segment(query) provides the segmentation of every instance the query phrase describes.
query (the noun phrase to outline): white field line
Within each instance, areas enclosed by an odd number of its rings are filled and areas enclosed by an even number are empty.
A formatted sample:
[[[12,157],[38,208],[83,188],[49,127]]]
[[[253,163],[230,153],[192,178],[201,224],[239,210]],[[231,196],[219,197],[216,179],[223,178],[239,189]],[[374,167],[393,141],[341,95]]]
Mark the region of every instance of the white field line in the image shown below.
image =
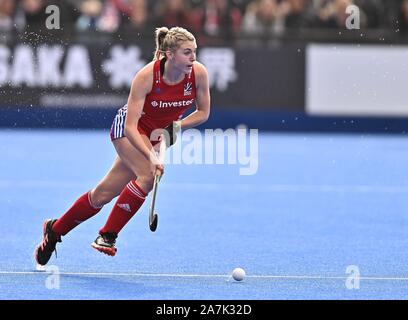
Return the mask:
[[[46,269],[41,271],[0,271],[0,275],[11,275],[15,276],[34,275],[42,275],[50,273],[61,275],[88,276],[115,277],[149,277],[154,278],[156,277],[161,278],[165,277],[170,278],[228,278],[232,275],[224,274],[177,274],[143,273],[134,273],[130,272],[126,273],[100,272],[57,272],[53,269],[49,271]],[[347,280],[348,276],[330,276],[308,275],[246,275],[245,278],[264,279],[287,279],[310,280]],[[358,280],[373,280],[396,281],[407,281],[408,277],[387,277],[361,276]]]

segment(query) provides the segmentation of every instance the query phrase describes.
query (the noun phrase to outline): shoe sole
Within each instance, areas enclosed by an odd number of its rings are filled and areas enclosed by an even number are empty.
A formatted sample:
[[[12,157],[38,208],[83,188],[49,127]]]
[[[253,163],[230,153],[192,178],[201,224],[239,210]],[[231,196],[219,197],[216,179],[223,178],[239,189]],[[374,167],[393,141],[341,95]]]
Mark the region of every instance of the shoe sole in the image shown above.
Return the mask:
[[[38,244],[34,251],[33,255],[35,260],[37,264],[38,265],[44,266],[43,265],[39,263],[37,258],[38,254],[38,250],[40,246]]]
[[[115,256],[117,249],[115,248],[109,248],[97,245],[98,244],[92,243],[91,246],[93,248],[100,252],[101,252],[109,256]]]
[[[34,251],[34,258],[37,264],[43,267],[47,264],[42,265],[44,264],[39,263],[37,258],[38,256],[38,251],[40,247],[40,243],[39,246],[38,244]],[[48,222],[52,220],[50,219],[48,219],[44,221],[42,229],[43,229],[43,239],[46,233],[46,227]]]

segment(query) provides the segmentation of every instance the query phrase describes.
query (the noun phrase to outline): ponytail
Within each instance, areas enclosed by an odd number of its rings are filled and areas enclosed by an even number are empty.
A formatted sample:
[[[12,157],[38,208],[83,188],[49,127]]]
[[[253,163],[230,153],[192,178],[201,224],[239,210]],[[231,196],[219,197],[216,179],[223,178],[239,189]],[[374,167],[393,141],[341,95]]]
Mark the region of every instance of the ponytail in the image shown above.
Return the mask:
[[[164,48],[163,47],[164,38],[165,38],[169,31],[170,30],[166,27],[159,27],[161,28],[156,28],[155,35],[155,39],[156,47],[153,60],[157,60],[159,59],[161,54],[165,52]]]

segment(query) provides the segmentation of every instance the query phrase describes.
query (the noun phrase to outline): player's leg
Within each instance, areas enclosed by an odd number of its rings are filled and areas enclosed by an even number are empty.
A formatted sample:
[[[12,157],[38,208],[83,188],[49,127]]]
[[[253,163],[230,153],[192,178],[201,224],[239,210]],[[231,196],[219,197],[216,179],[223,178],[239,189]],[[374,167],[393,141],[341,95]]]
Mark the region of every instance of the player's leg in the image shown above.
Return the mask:
[[[134,174],[123,162],[118,156],[114,162],[111,168],[104,178],[99,182],[95,188],[81,196],[73,205],[54,225],[52,229],[57,235],[65,235],[79,224],[85,221],[100,211],[103,206],[119,195],[128,182],[135,178]]]
[[[50,219],[45,221],[43,227],[43,241],[37,247],[34,254],[37,263],[44,266],[49,260],[55,248],[57,242],[61,242],[61,236],[66,234],[78,225],[93,216],[100,211],[103,205],[111,201],[114,197],[118,196],[127,183],[136,177],[134,174],[123,162],[118,156],[112,167],[108,173],[94,189],[84,194],[79,198],[75,202],[59,219]]]
[[[100,230],[97,239],[92,243],[92,247],[102,252],[112,256],[116,254],[115,240],[118,234],[140,208],[143,204],[148,193],[152,189],[153,183],[153,169],[151,164],[129,141],[126,137],[119,139],[113,141],[114,145],[120,158],[123,162],[137,177],[137,179],[130,181],[122,191],[117,200],[105,224]],[[152,149],[152,145],[146,136],[142,135],[147,146]]]
[[[119,156],[123,161],[123,162],[137,177],[137,183],[139,187],[147,193],[151,191],[153,187],[154,176],[153,171],[154,171],[154,167],[151,162],[144,157],[130,142],[126,137],[124,138],[113,141],[114,146]],[[157,152],[158,145],[152,146],[152,144],[146,135],[141,135],[146,145],[150,150],[154,147]]]
[[[110,202],[113,198],[117,197],[129,181],[136,179],[135,175],[125,164],[121,158],[117,156],[112,167],[103,179],[99,182],[95,188],[90,191],[89,195],[89,199],[93,206],[97,207],[101,207]]]

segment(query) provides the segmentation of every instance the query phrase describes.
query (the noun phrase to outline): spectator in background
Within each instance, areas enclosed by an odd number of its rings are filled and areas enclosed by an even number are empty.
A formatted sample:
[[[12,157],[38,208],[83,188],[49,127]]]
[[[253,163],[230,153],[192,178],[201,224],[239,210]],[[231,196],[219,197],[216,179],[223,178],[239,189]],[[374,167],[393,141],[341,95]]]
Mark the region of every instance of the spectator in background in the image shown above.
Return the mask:
[[[147,0],[129,0],[125,5],[123,2],[121,7],[119,7],[122,13],[122,19],[120,28],[119,32],[135,32],[143,34],[147,34],[148,33],[153,34],[154,30],[154,24],[149,13],[149,5]]]
[[[20,4],[23,13],[25,30],[29,32],[34,32],[42,30],[45,28],[45,23],[47,16],[45,12],[46,3],[45,0],[21,0]]]
[[[383,21],[386,14],[383,4],[384,1],[380,0],[355,0],[355,5],[356,5],[364,12],[366,20],[366,27],[371,28],[377,28],[383,25],[384,25],[384,21]],[[391,1],[386,1],[389,2],[393,2]]]
[[[129,2],[131,2],[131,0],[111,0],[112,5],[113,4],[120,14],[122,14],[129,15],[130,11],[130,6]]]
[[[408,34],[408,0],[403,0],[401,4],[401,8],[400,13],[396,21],[396,29],[399,32],[404,35]]]
[[[79,7],[80,12],[80,16],[76,24],[77,29],[80,31],[90,30],[95,31],[97,28],[97,23],[100,16],[102,12],[102,4],[100,0],[84,0]]]
[[[162,1],[158,1],[154,9],[155,19],[155,24],[160,25],[164,25],[170,28],[171,27],[179,26],[181,27],[188,28],[194,32],[193,28],[189,24],[190,21],[188,15],[189,15],[190,7],[188,2],[184,0],[164,0]]]
[[[235,7],[239,9],[242,15],[243,15],[249,3],[255,1],[253,0],[229,0],[234,6]]]
[[[297,28],[295,29],[312,27],[313,25],[314,16],[312,2],[311,0],[284,0],[282,6],[284,14],[285,20],[285,27],[288,28]]]
[[[150,21],[149,22],[148,6],[146,2],[146,0],[130,0],[129,24],[133,29],[141,31],[147,28]]]
[[[204,2],[203,19],[203,28],[206,34],[210,36],[218,36],[222,35],[225,37],[230,38],[233,34],[237,34],[240,30],[242,16],[240,11],[233,3],[226,0],[208,0]]]
[[[387,28],[388,28],[395,32],[399,32],[404,28],[402,27],[401,26],[400,19],[402,18],[403,4],[404,0],[397,0],[393,1],[385,1],[382,3],[382,7],[383,11],[381,15],[382,19],[382,23],[386,29]]]
[[[280,32],[283,28],[283,17],[282,13],[285,11],[280,9],[276,0],[256,0],[256,1],[249,3],[244,14],[242,26],[243,32],[249,35],[256,34],[266,34]]]
[[[97,0],[84,0],[79,7],[80,11],[80,15],[76,23],[77,30],[82,31],[95,31],[106,32],[110,33],[114,32],[119,28],[120,20],[120,15],[118,10],[114,2],[110,0],[105,1]]]
[[[119,11],[117,8],[114,0],[105,0],[103,3],[102,10],[101,14],[98,20],[98,24],[97,27],[99,31],[105,32],[112,33],[117,31],[120,25],[121,21],[121,16]]]
[[[205,37],[205,30],[202,29],[204,28],[205,12],[206,0],[191,0],[193,1],[189,1],[189,7],[187,15],[187,20],[189,27],[192,31],[192,32],[196,33],[200,35],[200,43],[202,43],[203,37]],[[205,42],[205,38],[204,39]]]
[[[10,31],[14,30],[16,26],[15,23],[15,0],[0,0],[0,31]]]

